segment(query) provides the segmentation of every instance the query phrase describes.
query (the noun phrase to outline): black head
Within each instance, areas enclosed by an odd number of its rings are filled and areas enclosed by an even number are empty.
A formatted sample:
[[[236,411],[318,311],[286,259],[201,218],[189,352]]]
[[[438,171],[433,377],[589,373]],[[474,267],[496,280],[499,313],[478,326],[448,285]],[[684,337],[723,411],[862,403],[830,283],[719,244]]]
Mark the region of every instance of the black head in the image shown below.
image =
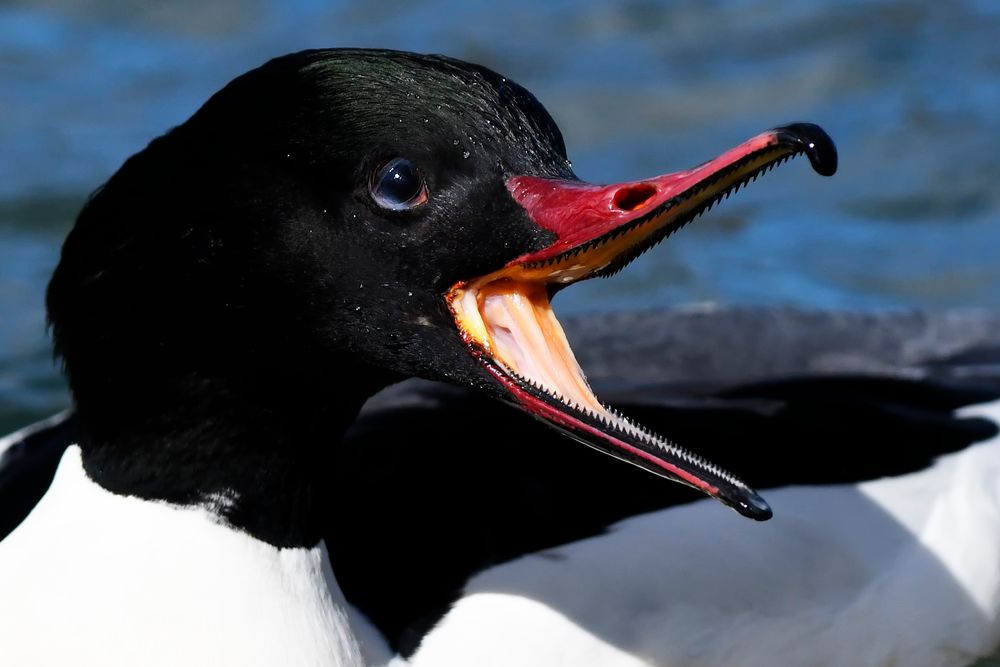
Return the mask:
[[[528,248],[542,247],[553,235],[533,224],[506,192],[505,177],[514,174],[569,176],[561,134],[533,95],[489,70],[441,57],[381,51],[331,50],[305,52],[276,59],[228,84],[187,121],[137,153],[90,199],[68,239],[47,297],[55,338],[84,414],[108,396],[128,401],[141,378],[188,371],[200,376],[266,371],[300,378],[299,362],[327,375],[358,364],[382,368],[379,374],[444,376],[463,364],[448,364],[437,357],[465,353],[441,295],[454,283],[499,267]],[[392,211],[372,197],[373,179],[394,158],[405,158],[432,195],[419,205]],[[367,392],[366,378],[353,375],[351,381]]]
[[[416,375],[480,388],[519,406],[580,438],[668,476],[698,484],[698,476],[685,473],[687,454],[635,433],[603,412],[592,395],[566,394],[590,407],[584,414],[519,357],[542,329],[570,384],[586,386],[557,325],[501,325],[488,311],[492,303],[503,320],[516,300],[541,321],[550,316],[547,297],[569,282],[614,271],[733,188],[795,152],[829,153],[817,128],[801,125],[764,134],[700,169],[638,183],[596,188],[575,180],[556,124],[528,91],[485,68],[438,56],[363,50],[319,50],[281,57],[232,81],[188,120],[134,156],[87,202],[66,242],[48,293],[49,316],[88,439],[83,448],[89,473],[110,489],[187,504],[228,495],[225,514],[232,522],[281,545],[313,540],[313,512],[331,447],[367,396],[398,378]],[[731,480],[715,468],[701,468],[715,477],[698,487],[725,498]]]
[[[488,375],[470,357],[442,296],[451,284],[499,267],[528,248],[543,247],[552,234],[535,226],[505,190],[505,174],[569,175],[564,146],[554,123],[530,92],[488,70],[446,58],[383,51],[325,50],[282,56],[232,81],[189,119],[128,160],[85,206],[65,244],[48,292],[49,317],[82,420],[91,436],[85,455],[89,472],[110,488],[187,503],[241,489],[257,469],[334,443],[368,395],[402,376],[419,375],[475,385],[489,384]],[[387,207],[382,192],[397,195],[413,183],[420,179],[430,196],[415,206]],[[402,184],[376,182],[381,170],[398,157],[407,161]],[[170,478],[181,461],[187,483]],[[221,470],[210,479],[195,470],[203,466]]]

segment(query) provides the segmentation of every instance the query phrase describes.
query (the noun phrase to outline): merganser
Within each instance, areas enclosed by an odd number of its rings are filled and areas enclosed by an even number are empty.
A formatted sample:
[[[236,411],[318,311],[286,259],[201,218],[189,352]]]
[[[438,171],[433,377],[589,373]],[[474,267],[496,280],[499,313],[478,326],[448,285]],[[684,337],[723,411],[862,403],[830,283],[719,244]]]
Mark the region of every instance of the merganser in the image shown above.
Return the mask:
[[[74,437],[46,494],[0,547],[0,647],[13,664],[376,664],[407,659],[414,664],[845,664],[878,664],[905,655],[907,664],[956,664],[997,644],[992,552],[997,497],[986,490],[966,498],[970,481],[992,480],[995,443],[969,447],[926,470],[857,486],[797,487],[777,492],[792,519],[759,526],[697,501],[613,525],[602,539],[586,539],[480,571],[429,621],[372,625],[341,593],[341,554],[352,537],[342,519],[365,516],[366,496],[391,492],[376,485],[345,498],[350,460],[338,446],[363,402],[379,389],[409,375],[443,381],[507,402],[585,444],[706,493],[754,520],[770,518],[768,503],[738,478],[606,407],[592,392],[549,306],[553,293],[575,281],[611,274],[759,174],[800,152],[826,176],[837,168],[834,145],[818,127],[799,123],[766,132],[693,169],[631,183],[592,187],[574,178],[558,128],[531,93],[487,69],[445,58],[384,51],[323,49],[279,58],[231,82],[190,119],[133,157],[87,203],[66,243],[48,294],[49,316],[75,399]],[[928,568],[899,568],[899,579],[874,576],[895,559],[912,560],[982,530],[975,563],[944,559],[983,618],[959,618],[964,635],[938,643],[939,615],[914,614],[906,646],[862,654],[858,645],[900,600],[878,596],[878,585],[901,587]],[[466,442],[455,452],[466,474],[490,476],[491,461],[511,453]],[[909,529],[867,548],[853,540],[886,525]],[[581,460],[564,450],[548,472],[574,479]],[[981,418],[963,444],[995,434]],[[815,601],[802,625],[789,624],[789,615]],[[874,606],[851,585],[886,604]]]

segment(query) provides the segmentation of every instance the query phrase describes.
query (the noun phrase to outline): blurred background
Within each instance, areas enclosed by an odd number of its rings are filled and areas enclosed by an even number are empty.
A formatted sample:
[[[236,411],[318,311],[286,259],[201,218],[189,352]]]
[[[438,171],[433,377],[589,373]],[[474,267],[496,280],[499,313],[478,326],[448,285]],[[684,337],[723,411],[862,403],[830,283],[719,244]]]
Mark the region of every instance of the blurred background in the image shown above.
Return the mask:
[[[802,159],[778,169],[647,255],[613,280],[583,284],[561,294],[555,305],[560,314],[667,307],[691,302],[832,309],[1000,307],[1000,4],[992,0],[889,0],[785,3],[769,0],[482,2],[335,2],[315,0],[177,0],[166,4],[119,0],[6,0],[0,11],[0,433],[67,405],[66,391],[51,358],[44,322],[43,293],[63,239],[86,195],[153,137],[181,122],[226,81],[276,55],[310,47],[373,46],[442,53],[491,66],[535,92],[561,126],[578,176],[595,182],[634,179],[695,165],[765,128],[798,119],[820,123],[835,138],[841,153],[841,171],[832,179],[819,178]]]

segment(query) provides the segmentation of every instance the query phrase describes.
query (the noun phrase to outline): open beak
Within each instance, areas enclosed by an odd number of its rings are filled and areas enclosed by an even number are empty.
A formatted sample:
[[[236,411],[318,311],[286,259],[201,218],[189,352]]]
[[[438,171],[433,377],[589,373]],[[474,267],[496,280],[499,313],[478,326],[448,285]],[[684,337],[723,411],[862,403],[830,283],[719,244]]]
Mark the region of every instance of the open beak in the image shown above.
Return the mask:
[[[549,299],[559,288],[579,280],[614,274],[642,253],[772,167],[803,152],[820,175],[833,175],[838,157],[833,142],[823,130],[812,124],[795,124],[769,130],[692,169],[629,183],[602,185],[518,175],[507,180],[508,190],[536,224],[556,234],[549,246],[519,257],[493,273],[458,283],[450,289],[446,297],[458,327],[471,352],[502,385],[512,403],[581,442],[650,471],[694,487],[754,519],[767,520],[773,513],[760,495],[730,473],[633,422],[599,400],[592,391],[551,308]]]

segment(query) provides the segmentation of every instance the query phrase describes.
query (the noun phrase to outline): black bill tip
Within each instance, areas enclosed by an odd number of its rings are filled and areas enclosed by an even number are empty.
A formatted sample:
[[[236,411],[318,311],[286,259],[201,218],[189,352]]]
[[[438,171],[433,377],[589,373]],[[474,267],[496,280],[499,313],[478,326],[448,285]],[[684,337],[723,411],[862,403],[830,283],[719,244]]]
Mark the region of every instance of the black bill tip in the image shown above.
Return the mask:
[[[785,126],[779,127],[774,130],[782,140],[800,145],[803,151],[808,157],[812,166],[817,173],[824,176],[831,176],[836,173],[838,162],[838,156],[836,147],[833,141],[825,131],[817,125],[809,123],[794,123]]]
[[[757,493],[752,489],[743,487],[738,494],[726,495],[724,496],[720,494],[720,499],[731,507],[743,516],[752,519],[759,521],[765,521],[773,518],[773,512],[768,503]]]

